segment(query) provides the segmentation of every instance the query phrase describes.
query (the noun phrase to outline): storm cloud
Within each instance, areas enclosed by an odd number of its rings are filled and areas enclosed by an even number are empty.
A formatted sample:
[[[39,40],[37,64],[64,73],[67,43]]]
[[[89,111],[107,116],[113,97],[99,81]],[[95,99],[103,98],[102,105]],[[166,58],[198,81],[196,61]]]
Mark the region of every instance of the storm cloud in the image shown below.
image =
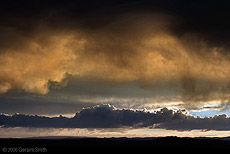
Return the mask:
[[[0,94],[18,92],[42,95],[46,95],[60,88],[60,93],[70,97],[78,97],[75,95],[114,97],[165,97],[160,100],[169,100],[173,98],[184,103],[189,106],[215,101],[224,102],[229,102],[230,90],[230,55],[228,42],[230,35],[227,29],[230,25],[228,18],[229,8],[223,7],[228,5],[210,2],[209,3],[197,1],[186,2],[180,1],[176,3],[165,1],[142,1],[137,0],[125,2],[115,1],[108,2],[104,1],[73,1],[63,2],[57,1],[35,2],[25,1],[21,2],[13,1],[1,3],[0,26]],[[75,83],[65,82],[71,78]],[[124,84],[122,88],[113,88]]]
[[[87,108],[83,109],[79,112],[72,118],[67,118],[62,116],[50,118],[50,117],[31,115],[16,114],[11,116],[2,114],[0,116],[0,123],[2,127],[24,127],[47,128],[158,128],[170,130],[184,131],[199,130],[206,130],[204,131],[213,130],[220,130],[218,131],[230,130],[230,124],[229,126],[230,119],[225,115],[217,115],[213,117],[199,118],[201,117],[195,117],[187,114],[186,110],[180,110],[176,111],[165,108],[163,108],[155,112],[151,112],[144,110],[119,109],[111,105],[107,104],[101,104],[91,108]]]

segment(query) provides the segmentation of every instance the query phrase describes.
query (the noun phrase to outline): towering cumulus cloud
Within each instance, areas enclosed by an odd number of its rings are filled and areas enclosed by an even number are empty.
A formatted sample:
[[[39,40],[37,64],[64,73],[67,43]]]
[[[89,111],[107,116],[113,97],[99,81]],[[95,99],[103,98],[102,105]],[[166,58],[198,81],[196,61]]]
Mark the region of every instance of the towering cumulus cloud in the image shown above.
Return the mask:
[[[67,11],[56,10],[51,13],[48,11],[44,10],[34,16],[19,15],[14,18],[9,12],[5,12],[0,29],[0,93],[5,93],[14,90],[20,90],[31,93],[46,94],[52,86],[51,82],[60,83],[70,74],[75,78],[81,77],[96,80],[104,80],[115,83],[132,82],[136,82],[143,88],[147,88],[151,89],[152,84],[157,83],[172,84],[180,91],[174,96],[185,102],[197,102],[219,100],[224,101],[228,101],[230,92],[230,84],[229,80],[230,72],[230,67],[228,47],[224,46],[210,44],[198,34],[188,33],[177,34],[175,30],[180,24],[180,20],[165,13],[148,12],[122,13],[116,14],[109,18],[105,15],[98,17],[79,17],[74,15]]]

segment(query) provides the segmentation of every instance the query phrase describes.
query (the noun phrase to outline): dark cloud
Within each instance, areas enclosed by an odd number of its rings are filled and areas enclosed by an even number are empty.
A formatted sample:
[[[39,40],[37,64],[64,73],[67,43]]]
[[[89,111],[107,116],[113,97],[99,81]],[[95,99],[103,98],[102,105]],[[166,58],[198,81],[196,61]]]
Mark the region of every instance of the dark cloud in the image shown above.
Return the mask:
[[[92,108],[89,108],[83,109],[79,112],[72,118],[59,117],[53,118],[37,116],[33,116],[18,114],[12,115],[14,116],[9,116],[1,115],[1,124],[7,127],[44,127],[67,128],[110,128],[131,127],[135,127],[141,125],[142,125],[151,118],[152,114],[147,112],[140,111],[126,110],[121,110],[117,109],[113,106],[111,105],[106,104],[102,105],[99,105]]]
[[[102,0],[97,1],[89,0],[80,0],[58,1],[51,0],[45,1],[34,1],[24,0],[19,2],[16,0],[11,0],[7,1],[1,1],[1,14],[3,19],[8,19],[10,22],[9,17],[15,16],[16,18],[21,17],[25,17],[26,21],[35,21],[38,19],[43,20],[48,18],[45,17],[52,17],[50,23],[53,27],[70,24],[82,22],[85,27],[92,28],[97,27],[104,24],[109,21],[114,20],[110,17],[115,17],[120,14],[127,12],[149,11],[156,12],[164,12],[168,14],[179,17],[181,20],[181,25],[174,30],[179,34],[187,32],[191,32],[200,33],[208,38],[213,39],[216,41],[224,43],[222,41],[227,42],[226,38],[229,38],[229,33],[227,29],[229,27],[230,23],[228,19],[229,9],[229,1],[225,0],[220,1],[216,0],[203,1],[195,0],[190,0],[186,1],[180,0],[173,1],[167,0],[129,0],[125,1],[117,0],[108,1]],[[60,23],[60,17],[63,21],[65,16],[65,23]],[[26,23],[21,22],[17,24],[26,25]],[[81,20],[73,21],[72,19],[83,19]],[[26,27],[30,27],[35,24],[30,24]],[[100,22],[97,21],[101,18]],[[55,22],[52,24],[53,21],[57,21]],[[4,24],[4,22],[0,24]]]
[[[145,110],[140,110],[120,109],[108,104],[104,104],[89,108],[83,109],[71,118],[61,117],[63,116],[51,118],[50,117],[34,116],[20,114],[16,114],[12,116],[1,114],[0,117],[0,124],[4,127],[27,127],[50,128],[120,128],[124,127],[139,128],[150,127],[159,128],[171,130],[186,131],[197,130],[230,130],[230,124],[229,126],[230,119],[225,115],[217,115],[213,117],[199,118],[201,117],[195,117],[187,114],[185,110],[181,110],[175,111],[165,108],[155,112],[156,113],[151,113]]]
[[[202,130],[206,131],[211,130],[223,131],[230,130],[230,124],[229,126],[230,120],[230,118],[224,114],[222,115],[216,115],[213,117],[199,118],[201,117],[193,117],[191,116],[177,120],[173,120],[169,122],[165,122],[160,124],[155,127],[157,128],[161,128],[171,130],[185,131],[198,130]]]

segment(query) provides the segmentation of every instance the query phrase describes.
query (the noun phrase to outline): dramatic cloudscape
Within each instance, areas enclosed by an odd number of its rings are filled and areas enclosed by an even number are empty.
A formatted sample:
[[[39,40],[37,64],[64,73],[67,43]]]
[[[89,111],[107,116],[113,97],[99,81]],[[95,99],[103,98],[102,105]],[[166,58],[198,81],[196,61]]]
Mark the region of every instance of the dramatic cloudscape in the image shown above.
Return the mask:
[[[229,122],[230,84],[230,48],[229,43],[230,37],[229,4],[224,1],[176,1],[160,0],[153,1],[145,0],[121,1],[117,0],[109,1],[80,1],[16,1],[1,1],[0,22],[0,118],[1,132],[5,132],[9,137],[13,137],[13,129],[26,133],[25,128],[35,132],[24,136],[32,136],[37,133],[39,129],[47,130],[43,136],[50,135],[48,130],[52,129],[53,135],[73,135],[80,135],[71,132],[85,130],[82,136],[91,136],[101,132],[107,133],[111,132],[126,136],[135,136],[132,131],[137,131],[138,136],[149,134],[153,136],[157,134],[163,134],[172,135],[177,133],[182,136],[206,136],[208,132],[215,136],[226,136],[230,128]],[[106,135],[111,136],[115,134]]]

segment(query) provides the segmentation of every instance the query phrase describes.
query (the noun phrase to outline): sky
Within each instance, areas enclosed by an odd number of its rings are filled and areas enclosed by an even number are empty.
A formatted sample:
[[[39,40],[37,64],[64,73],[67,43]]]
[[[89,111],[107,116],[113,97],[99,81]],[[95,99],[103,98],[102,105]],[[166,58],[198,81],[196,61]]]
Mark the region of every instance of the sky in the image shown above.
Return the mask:
[[[63,136],[79,136],[112,137],[124,136],[129,137],[168,136],[172,135],[183,136],[230,136],[230,56],[229,45],[230,37],[229,2],[211,0],[207,1],[157,0],[153,1],[147,0],[129,0],[125,1],[117,0],[105,1],[81,0],[57,1],[2,0],[0,6],[0,122],[0,137]]]

